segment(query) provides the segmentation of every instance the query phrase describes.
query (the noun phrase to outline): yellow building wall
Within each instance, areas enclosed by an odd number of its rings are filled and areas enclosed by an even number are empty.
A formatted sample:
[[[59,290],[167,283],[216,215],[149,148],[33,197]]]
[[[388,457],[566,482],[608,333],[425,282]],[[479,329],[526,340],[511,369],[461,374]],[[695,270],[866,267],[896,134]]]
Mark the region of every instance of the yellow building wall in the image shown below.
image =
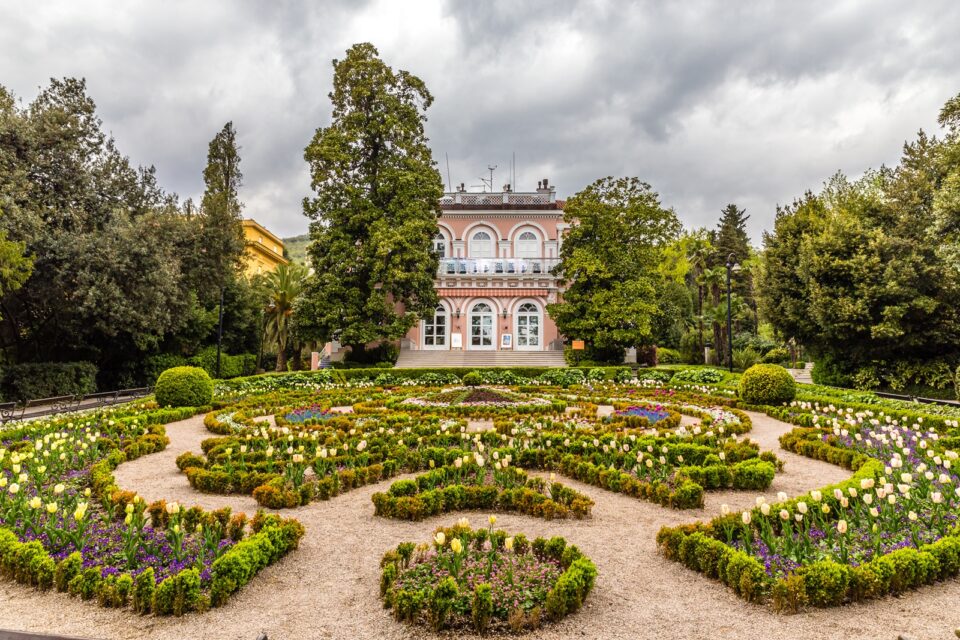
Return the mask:
[[[289,263],[283,256],[283,243],[281,239],[255,221],[249,220],[243,220],[243,230],[246,241],[245,258],[245,274],[249,279],[258,274],[273,271],[280,265]]]

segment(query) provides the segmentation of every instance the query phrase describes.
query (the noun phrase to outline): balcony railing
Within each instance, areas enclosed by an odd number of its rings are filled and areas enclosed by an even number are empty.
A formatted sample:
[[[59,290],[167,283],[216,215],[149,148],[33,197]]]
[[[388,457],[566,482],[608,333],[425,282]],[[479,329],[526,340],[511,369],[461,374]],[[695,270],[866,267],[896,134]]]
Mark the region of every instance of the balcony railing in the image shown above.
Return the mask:
[[[440,260],[438,275],[496,275],[510,276],[523,275],[551,275],[551,270],[558,264],[559,260],[555,258],[538,258],[534,259],[514,258],[448,258]]]

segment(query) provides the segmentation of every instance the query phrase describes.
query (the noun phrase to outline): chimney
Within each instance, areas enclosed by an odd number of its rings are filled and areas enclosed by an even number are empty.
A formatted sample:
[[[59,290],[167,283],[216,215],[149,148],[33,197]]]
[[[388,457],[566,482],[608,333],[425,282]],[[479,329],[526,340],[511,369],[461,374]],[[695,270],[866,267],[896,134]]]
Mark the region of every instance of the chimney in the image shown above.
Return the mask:
[[[538,181],[537,187],[538,191],[542,188],[542,181]]]
[[[542,181],[543,187],[544,189],[548,189],[549,187],[547,178],[544,178]]]

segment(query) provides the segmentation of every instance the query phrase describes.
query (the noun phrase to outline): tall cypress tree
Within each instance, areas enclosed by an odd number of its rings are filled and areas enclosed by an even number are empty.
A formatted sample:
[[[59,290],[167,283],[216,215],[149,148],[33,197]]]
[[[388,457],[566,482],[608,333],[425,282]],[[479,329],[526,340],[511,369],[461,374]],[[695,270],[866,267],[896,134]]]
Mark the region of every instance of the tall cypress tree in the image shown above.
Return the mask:
[[[439,261],[431,250],[431,241],[436,232],[442,184],[424,134],[425,111],[433,100],[422,80],[406,71],[395,71],[382,61],[375,46],[365,43],[352,46],[343,60],[334,60],[333,109],[331,125],[318,129],[305,151],[316,197],[304,201],[304,214],[312,220],[308,253],[314,270],[297,304],[298,328],[302,338],[321,341],[335,336],[358,352],[370,341],[401,338],[422,315],[432,312],[438,302],[433,283]]]
[[[242,174],[239,168],[240,157],[232,122],[227,122],[219,133],[211,140],[208,150],[208,163],[203,173],[206,188],[201,204],[203,219],[201,234],[201,252],[199,283],[202,287],[201,294],[214,293],[218,302],[218,319],[216,373],[220,375],[225,290],[238,276],[245,245],[240,215],[242,208],[238,195],[242,180]]]
[[[744,210],[731,202],[721,212],[721,217],[716,230],[712,234],[714,253],[712,264],[715,268],[723,268],[732,257],[732,262],[740,267],[731,274],[731,291],[745,304],[749,312],[740,314],[735,320],[734,334],[740,331],[748,331],[752,332],[756,330],[756,306],[751,272],[747,262],[753,254],[746,228],[746,223],[749,217]],[[725,293],[725,282],[723,288]]]
[[[241,222],[242,204],[239,199],[238,193],[243,177],[239,167],[240,163],[239,148],[236,142],[236,132],[232,122],[227,122],[210,142],[208,149],[208,162],[203,174],[206,187],[201,203],[202,218],[201,245],[202,254],[198,264],[197,283],[203,298],[207,300],[219,297],[221,291],[237,274],[241,266],[245,242]]]

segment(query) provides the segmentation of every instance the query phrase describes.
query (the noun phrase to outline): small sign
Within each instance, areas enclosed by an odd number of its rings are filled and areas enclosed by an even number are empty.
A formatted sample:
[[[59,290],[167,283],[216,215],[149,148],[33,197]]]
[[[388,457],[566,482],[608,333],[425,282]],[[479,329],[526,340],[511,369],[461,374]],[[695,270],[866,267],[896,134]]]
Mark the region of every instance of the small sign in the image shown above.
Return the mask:
[[[512,349],[512,334],[508,333],[501,334],[501,338],[500,349]]]
[[[451,348],[456,349],[462,349],[462,333],[451,333]]]
[[[573,340],[572,343],[572,349],[575,350],[584,350],[585,348],[585,344],[583,340]]]

